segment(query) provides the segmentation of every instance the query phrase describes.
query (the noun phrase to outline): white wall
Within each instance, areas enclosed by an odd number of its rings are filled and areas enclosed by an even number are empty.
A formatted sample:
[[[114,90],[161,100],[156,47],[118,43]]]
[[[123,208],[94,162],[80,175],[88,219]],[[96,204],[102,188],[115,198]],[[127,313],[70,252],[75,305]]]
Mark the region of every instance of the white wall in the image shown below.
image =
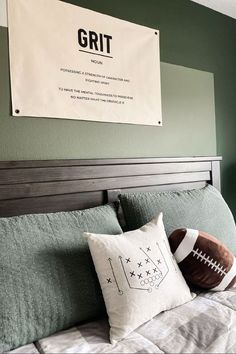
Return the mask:
[[[0,0],[0,26],[8,27],[7,26],[7,0]]]
[[[231,17],[236,19],[236,1],[234,0],[191,0],[202,5],[210,8],[216,11],[224,14]]]

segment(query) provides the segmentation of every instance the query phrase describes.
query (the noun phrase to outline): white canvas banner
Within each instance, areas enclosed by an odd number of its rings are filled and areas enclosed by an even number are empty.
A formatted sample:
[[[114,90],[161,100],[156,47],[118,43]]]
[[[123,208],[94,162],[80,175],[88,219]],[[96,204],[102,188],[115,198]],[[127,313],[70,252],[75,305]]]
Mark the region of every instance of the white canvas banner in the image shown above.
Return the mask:
[[[8,19],[12,102],[13,116],[22,116],[91,120],[95,121],[154,125],[162,125],[160,75],[159,34],[157,30],[138,25],[79,7],[55,0],[8,0]]]

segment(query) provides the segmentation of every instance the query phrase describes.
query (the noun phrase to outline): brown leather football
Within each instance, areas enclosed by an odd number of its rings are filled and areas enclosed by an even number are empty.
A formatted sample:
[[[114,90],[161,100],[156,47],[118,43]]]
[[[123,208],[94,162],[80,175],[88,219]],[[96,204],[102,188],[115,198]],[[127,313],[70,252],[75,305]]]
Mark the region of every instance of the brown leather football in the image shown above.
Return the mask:
[[[234,255],[228,249],[225,245],[216,238],[204,232],[191,229],[183,229],[176,229],[170,236],[169,239],[171,250],[186,280],[196,286],[215,291],[220,291],[228,289],[236,283],[236,263]]]

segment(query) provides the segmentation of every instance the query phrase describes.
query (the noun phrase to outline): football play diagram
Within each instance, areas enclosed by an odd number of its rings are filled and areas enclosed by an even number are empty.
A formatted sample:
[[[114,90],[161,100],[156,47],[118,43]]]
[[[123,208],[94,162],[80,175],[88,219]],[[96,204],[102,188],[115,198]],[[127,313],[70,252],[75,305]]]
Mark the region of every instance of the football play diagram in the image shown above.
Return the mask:
[[[158,289],[160,285],[167,275],[169,271],[169,267],[157,242],[151,246],[147,244],[146,248],[140,247],[136,253],[136,256],[131,257],[127,254],[119,255],[118,259],[112,260],[112,258],[108,258],[109,268],[110,270],[106,277],[106,281],[107,285],[116,287],[119,295],[123,295],[124,291],[124,288],[128,288],[132,290],[144,291],[151,293],[153,289]],[[127,285],[122,287],[123,282],[120,278],[124,278]],[[165,247],[167,247],[164,242]],[[169,254],[168,248],[167,250]]]

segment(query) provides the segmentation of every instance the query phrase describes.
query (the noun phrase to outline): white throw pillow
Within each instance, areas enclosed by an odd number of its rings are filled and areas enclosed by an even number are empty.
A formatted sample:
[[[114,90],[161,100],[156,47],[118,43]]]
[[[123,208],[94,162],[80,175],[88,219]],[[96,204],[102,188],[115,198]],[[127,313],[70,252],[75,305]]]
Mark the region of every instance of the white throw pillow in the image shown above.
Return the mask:
[[[109,235],[85,233],[103,293],[110,324],[110,341],[113,344],[122,339],[135,329],[161,312],[175,307],[192,300],[194,296],[187,285],[170,250],[162,219],[162,212],[158,217],[139,229],[119,235]]]

